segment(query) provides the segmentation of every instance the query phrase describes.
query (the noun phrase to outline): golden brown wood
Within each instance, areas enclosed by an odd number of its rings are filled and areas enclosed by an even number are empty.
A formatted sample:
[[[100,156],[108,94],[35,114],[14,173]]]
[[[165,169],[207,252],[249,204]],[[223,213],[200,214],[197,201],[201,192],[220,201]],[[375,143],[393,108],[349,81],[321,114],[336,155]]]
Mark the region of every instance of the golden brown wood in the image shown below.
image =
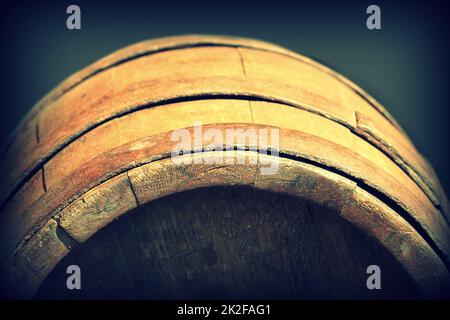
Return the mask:
[[[290,194],[333,211],[382,245],[403,267],[425,296],[441,296],[449,287],[450,245],[447,200],[432,169],[385,110],[363,91],[341,76],[309,59],[272,45],[250,40],[192,36],[144,42],[114,53],[69,78],[37,104],[22,124],[0,163],[3,169],[0,196],[2,203],[0,215],[0,264],[8,284],[19,289],[10,296],[31,297],[45,278],[74,247],[88,241],[95,233],[126,213],[166,195],[204,187],[239,185]],[[225,136],[227,129],[279,129],[279,157],[259,155],[249,150],[218,152],[215,156],[244,157],[248,163],[224,165],[206,163],[193,165],[174,165],[169,157],[176,144],[170,137],[174,130],[185,128],[192,133],[198,120],[206,129],[213,128]],[[280,169],[275,176],[260,175],[261,161],[279,161]],[[226,147],[254,149],[255,145],[242,146],[235,141]],[[212,152],[194,156],[203,161],[212,160]],[[212,143],[205,138],[192,148],[204,148]]]
[[[0,199],[8,197],[38,165],[44,163],[63,147],[91,128],[108,119],[152,103],[156,103],[170,99],[179,99],[202,95],[236,95],[251,96],[282,101],[321,114],[345,125],[375,144],[384,151],[395,161],[423,188],[435,205],[442,206],[444,213],[448,213],[446,198],[436,180],[433,172],[407,139],[378,108],[374,108],[350,86],[329,72],[325,72],[315,64],[300,62],[291,55],[269,52],[265,47],[261,50],[230,47],[223,45],[216,47],[195,47],[172,51],[164,51],[135,59],[108,69],[100,68],[101,72],[94,77],[80,77],[85,79],[66,93],[63,98],[55,101],[42,110],[36,130],[42,143],[38,147],[33,149],[16,165],[8,169],[5,183],[6,189],[0,191]],[[17,153],[11,152],[6,155],[3,166],[10,164]],[[368,120],[372,130],[366,130]],[[54,121],[56,114],[61,121]],[[258,69],[262,64],[266,68]]]

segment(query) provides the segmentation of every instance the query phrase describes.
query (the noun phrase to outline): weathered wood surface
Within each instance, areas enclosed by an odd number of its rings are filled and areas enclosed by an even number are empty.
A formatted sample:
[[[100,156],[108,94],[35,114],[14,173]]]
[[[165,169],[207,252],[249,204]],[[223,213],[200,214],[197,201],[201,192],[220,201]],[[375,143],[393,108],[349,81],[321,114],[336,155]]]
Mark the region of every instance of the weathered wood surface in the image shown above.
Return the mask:
[[[241,187],[210,187],[179,193],[156,200],[131,212],[99,232],[81,246],[75,249],[55,268],[44,282],[36,296],[41,299],[81,298],[88,299],[171,299],[197,299],[318,298],[346,299],[378,298],[393,299],[421,297],[420,291],[398,262],[378,243],[341,218],[334,211],[296,197]],[[376,264],[381,266],[383,291],[366,290],[366,265]],[[66,267],[73,264],[79,265],[82,271],[82,291],[67,290],[65,284],[67,276]]]
[[[252,39],[224,36],[187,35],[181,36],[167,37],[140,42],[119,50],[103,58],[84,69],[76,73],[69,77],[39,101],[33,108],[23,121],[23,124],[31,123],[39,113],[52,102],[56,100],[66,92],[78,85],[82,82],[98,73],[127,62],[145,56],[167,51],[196,47],[213,46],[219,46],[239,48],[249,48],[278,53],[292,57],[309,64],[335,77],[354,90],[390,120],[394,124],[399,127],[395,120],[379,103],[360,88],[352,82],[341,75],[321,64],[307,57],[300,55],[274,44]]]
[[[25,120],[0,163],[3,167],[0,197],[3,201],[0,217],[0,265],[10,286],[27,283],[15,294],[20,297],[31,297],[45,278],[71,248],[85,242],[100,229],[134,208],[169,194],[216,185],[248,185],[258,188],[291,194],[340,213],[342,217],[380,243],[403,267],[425,296],[438,296],[449,287],[450,232],[448,224],[446,198],[432,169],[382,107],[352,83],[323,66],[278,47],[252,41],[205,37],[181,37],[139,44],[111,55],[68,79],[41,101]],[[170,139],[173,130],[185,128],[192,134],[194,124],[200,120],[205,131],[211,127],[226,136],[226,129],[279,129],[279,149],[283,165],[276,176],[258,176],[261,157],[250,151],[236,153],[255,161],[247,164],[217,166],[210,164],[177,167],[170,161],[170,153],[178,142]],[[211,141],[204,138],[193,149],[210,147]],[[254,145],[239,145],[234,141],[227,147],[255,149]],[[219,156],[229,155],[236,156],[233,152],[223,152]]]
[[[56,90],[55,97],[50,99],[51,103],[44,103],[38,118],[32,117],[36,124],[37,139],[41,142],[34,147],[23,149],[27,157],[17,157],[17,150],[10,149],[1,165],[7,168],[4,186],[0,191],[0,199],[6,200],[38,167],[43,165],[69,143],[100,123],[144,106],[174,99],[184,99],[201,96],[219,95],[248,96],[287,103],[322,115],[347,126],[376,145],[385,152],[415,180],[433,202],[447,213],[447,201],[439,185],[432,169],[415,149],[405,135],[382,113],[339,77],[305,60],[275,50],[269,51],[264,47],[260,51],[255,45],[239,48],[240,44],[227,47],[225,42],[222,46],[195,47],[178,50],[157,50],[157,54],[145,55],[118,65],[111,64],[115,67],[97,66],[103,72],[85,71],[96,76],[78,76],[85,81],[67,80],[73,85],[64,85],[64,89]],[[25,128],[33,127],[27,122]],[[66,92],[62,97],[60,92]]]
[[[46,188],[49,192],[42,191],[42,197],[36,202],[30,201],[27,208],[23,200],[11,201],[0,217],[0,225],[9,226],[9,221],[16,219],[15,227],[9,232],[0,233],[4,251],[12,251],[37,223],[77,194],[81,186],[84,188],[105,178],[100,175],[94,175],[85,167],[92,167],[95,173],[102,172],[100,168],[109,168],[103,174],[107,176],[130,162],[146,162],[147,158],[170,153],[178,142],[170,141],[170,134],[166,134],[162,144],[155,147],[145,141],[140,145],[134,141],[182,128],[191,127],[197,121],[201,120],[203,125],[214,125],[226,135],[225,130],[235,124],[255,123],[263,128],[268,125],[283,129],[280,135],[280,147],[285,153],[297,155],[337,169],[371,186],[397,203],[401,207],[426,230],[431,230],[430,235],[440,250],[446,254],[450,252],[448,225],[438,211],[415,183],[393,162],[375,147],[354,135],[347,128],[332,121],[309,112],[278,104],[257,101],[227,100],[219,100],[215,99],[171,104],[143,110],[112,120],[92,130],[60,152],[45,165],[44,170]],[[118,155],[115,149],[122,146],[121,150],[144,148],[139,155],[132,153],[124,163],[115,159],[119,156],[123,158],[123,154]],[[155,118],[161,123],[157,126],[149,125]],[[110,162],[107,166],[99,163],[98,159]],[[208,145],[210,141],[202,141],[202,146]],[[16,203],[26,210],[21,211],[17,208]],[[228,123],[228,126],[219,126],[220,123]],[[74,184],[76,188],[72,190],[69,186]]]
[[[403,266],[424,295],[428,297],[439,297],[449,289],[449,277],[448,270],[430,246],[414,228],[394,211],[372,195],[358,187],[356,183],[343,177],[312,165],[292,160],[263,155],[248,151],[228,151],[219,153],[232,158],[239,154],[248,160],[242,165],[231,164],[227,166],[207,163],[206,159],[197,165],[175,165],[170,158],[156,161],[135,168],[95,188],[74,202],[48,221],[22,248],[7,267],[3,275],[7,275],[7,283],[11,283],[10,288],[16,288],[18,297],[31,297],[48,274],[65,255],[69,249],[88,238],[111,221],[125,212],[124,207],[133,208],[138,204],[143,204],[169,194],[214,185],[249,185],[261,189],[287,193],[326,207],[335,211],[358,228],[379,241]],[[268,163],[269,160],[280,162],[280,172],[275,176],[259,176],[256,163]],[[110,193],[121,189],[122,202],[120,206],[117,201],[110,202]],[[43,257],[48,256],[44,265],[37,259],[30,259],[30,252]],[[215,153],[211,152],[188,157],[215,157]],[[66,245],[67,251],[53,250],[53,246],[60,249],[62,245]],[[94,220],[100,218],[95,224],[85,222]],[[260,161],[252,161],[252,157],[259,157]],[[135,199],[125,195],[134,193]],[[129,181],[125,180],[127,174]]]

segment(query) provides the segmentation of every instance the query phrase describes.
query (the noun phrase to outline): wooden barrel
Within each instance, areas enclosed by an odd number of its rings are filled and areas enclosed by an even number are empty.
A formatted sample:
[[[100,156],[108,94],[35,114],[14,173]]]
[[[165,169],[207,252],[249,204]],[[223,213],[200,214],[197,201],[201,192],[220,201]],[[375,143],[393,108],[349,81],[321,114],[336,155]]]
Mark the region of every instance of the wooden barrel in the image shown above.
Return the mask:
[[[254,40],[213,36],[182,36],[146,41],[115,52],[68,78],[40,101],[23,120],[3,152],[0,194],[0,260],[3,296],[9,298],[304,298],[403,298],[408,297],[441,298],[449,295],[450,242],[448,201],[433,170],[387,111],[357,86],[340,75],[310,59],[274,45]],[[68,265],[79,265],[82,272],[82,290],[68,290],[66,285]],[[366,282],[370,265],[380,266],[382,288],[369,289]]]

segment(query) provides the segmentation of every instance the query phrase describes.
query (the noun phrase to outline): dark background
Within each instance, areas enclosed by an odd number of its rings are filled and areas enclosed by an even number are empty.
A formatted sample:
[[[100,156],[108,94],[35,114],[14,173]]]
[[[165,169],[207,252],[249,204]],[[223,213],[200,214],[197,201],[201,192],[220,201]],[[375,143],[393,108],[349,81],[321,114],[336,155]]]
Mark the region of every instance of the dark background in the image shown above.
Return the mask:
[[[278,44],[319,61],[346,76],[367,91],[387,108],[399,122],[415,143],[417,147],[433,164],[446,190],[450,190],[450,174],[447,163],[449,127],[448,122],[449,38],[448,12],[444,3],[432,1],[303,1],[288,2],[278,1],[211,1],[205,2],[183,1],[16,1],[0,8],[1,77],[0,146],[35,102],[69,75],[117,49],[141,40],[157,37],[192,33],[201,34],[221,34],[257,38]],[[80,5],[82,14],[82,30],[72,32],[66,28],[66,7],[71,4]],[[371,3],[381,6],[382,30],[371,31],[366,28],[366,9]]]

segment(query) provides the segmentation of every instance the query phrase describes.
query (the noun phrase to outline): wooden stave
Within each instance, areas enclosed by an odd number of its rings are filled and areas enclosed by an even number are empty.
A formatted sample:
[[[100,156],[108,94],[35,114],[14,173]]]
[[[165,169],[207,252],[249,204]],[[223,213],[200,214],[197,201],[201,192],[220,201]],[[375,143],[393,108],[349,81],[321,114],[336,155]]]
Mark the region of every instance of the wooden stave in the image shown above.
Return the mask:
[[[447,200],[443,191],[432,169],[420,155],[414,149],[412,145],[407,147],[408,151],[403,147],[403,152],[399,152],[389,143],[385,143],[382,138],[372,135],[373,131],[367,130],[368,126],[370,129],[370,122],[367,124],[362,122],[362,126],[357,126],[353,129],[360,135],[367,137],[368,140],[372,142],[394,159],[419,185],[423,189],[439,209],[448,217]],[[138,55],[147,49],[148,43],[135,45],[141,49],[134,48],[121,50],[116,54],[110,55],[114,58],[103,58],[111,64],[118,59],[131,56],[136,53],[134,51],[138,50]],[[276,52],[291,56],[302,57],[275,46],[264,46],[260,44],[255,45],[254,42],[246,43],[244,39],[242,43],[237,42],[236,47],[257,47],[264,50],[276,51]],[[22,149],[22,143],[20,141],[32,141],[32,136],[36,135],[36,129],[31,124],[24,127],[29,129],[24,131],[24,135],[21,140],[19,135],[18,139],[20,142],[15,144],[16,148],[12,153],[14,158],[18,150],[16,149]],[[202,41],[201,43],[214,43],[222,45],[226,44],[227,42],[220,38],[219,39],[205,37],[207,38],[198,37],[194,40],[187,37],[188,40],[182,39],[182,44],[196,45]],[[356,90],[348,81],[344,81],[342,76],[339,76],[325,67],[320,67],[318,63],[309,62],[321,70],[331,73],[349,86]],[[174,38],[170,39],[179,46],[180,39]],[[22,180],[26,178],[27,174],[30,176],[30,170],[28,170],[25,175],[22,175]],[[418,163],[411,165],[411,159],[417,159]],[[8,182],[2,185],[9,187],[14,183]],[[49,155],[43,155],[37,157],[42,160]],[[406,139],[403,143],[409,144],[406,136],[403,138]],[[11,160],[5,160],[6,164],[13,162]],[[102,68],[98,66],[96,67],[89,67],[89,69]],[[227,46],[228,45],[236,40],[229,40]],[[167,48],[160,44],[159,50],[162,48]],[[399,137],[397,133],[394,137],[398,140]],[[358,94],[364,96],[368,96],[363,94],[358,91]],[[404,158],[405,152],[408,153],[406,159]],[[201,94],[211,94],[210,92],[204,92]],[[213,92],[212,94],[219,94],[221,92]],[[33,149],[29,146],[24,149]],[[377,130],[377,134],[379,134],[381,130]],[[54,97],[55,93],[49,95]],[[37,105],[47,105],[42,103],[41,103]],[[309,60],[303,57],[302,60]],[[160,41],[164,43],[164,38]],[[31,117],[35,122],[36,119]],[[275,97],[267,97],[271,99]],[[69,80],[69,82],[69,87],[71,84]],[[246,92],[248,94],[254,94]],[[365,117],[359,117],[363,119]],[[64,82],[62,86],[64,87]],[[57,92],[58,90],[53,91]]]
[[[83,195],[56,216],[47,221],[34,237],[30,239],[4,272],[8,285],[20,291],[14,293],[14,298],[31,298],[47,274],[72,248],[82,243],[98,230],[130,209],[167,194],[205,186],[246,184],[255,186],[260,189],[284,192],[304,198],[309,193],[308,200],[334,208],[340,207],[341,215],[350,222],[380,241],[403,265],[422,291],[425,297],[439,297],[448,290],[449,276],[447,269],[433,251],[413,228],[380,201],[344,178],[308,164],[296,163],[289,159],[285,159],[288,170],[282,170],[279,179],[261,180],[255,185],[255,169],[247,164],[241,167],[234,165],[227,168],[229,174],[225,175],[221,172],[212,177],[183,181],[183,185],[179,185],[179,176],[167,173],[172,164],[171,160],[167,158],[136,167],[107,180]],[[121,201],[128,197],[125,207],[121,207],[119,212],[114,212],[112,217],[107,217],[102,225],[96,225],[94,229],[89,230],[92,234],[81,233],[85,237],[71,243],[61,242],[59,233],[74,229],[73,223],[81,220],[80,215],[89,215],[90,209],[80,209],[87,203],[93,204],[84,197],[95,197],[99,195],[106,197],[120,197]],[[286,182],[294,182],[292,173],[299,168],[322,175],[325,179],[318,179],[315,175],[313,181],[321,181],[320,188],[315,187],[315,192],[286,188]],[[175,165],[173,169],[182,176],[190,169],[197,173],[189,176],[194,177],[200,172],[207,174],[214,171],[207,166],[199,170],[190,165],[183,167]],[[168,179],[165,190],[150,190],[144,186],[149,182],[161,181],[162,176]],[[327,198],[336,187],[347,190],[338,197]],[[147,174],[156,168],[166,174]],[[409,243],[411,249],[406,256],[403,247]],[[376,220],[378,224],[366,223],[369,217]],[[250,156],[251,151],[244,151],[246,157]],[[242,151],[226,151],[225,153],[237,153]],[[203,157],[209,155],[205,153],[198,156]],[[237,180],[236,173],[242,174]],[[309,184],[301,184],[302,188]],[[66,239],[72,239],[72,234]],[[363,210],[370,210],[369,214]],[[389,230],[396,230],[392,234]],[[126,185],[129,189],[124,191]],[[217,168],[216,164],[211,168]],[[239,170],[245,170],[244,174]],[[365,219],[360,219],[362,215]]]
[[[45,223],[44,227],[38,227],[36,231],[37,233],[37,234],[34,234],[30,239],[25,242],[25,247],[22,247],[20,251],[15,253],[15,257],[20,257],[24,251],[27,252],[27,251],[29,252],[31,251],[27,250],[23,249],[27,246],[31,246],[29,245],[33,243],[33,241],[36,241],[37,237],[36,239],[38,233],[42,230],[45,230],[45,225],[49,226],[48,225],[48,220],[47,222],[43,221]],[[155,155],[154,155],[149,158],[153,159],[157,159],[161,157],[160,155],[155,157]],[[9,271],[14,270],[12,273],[17,272],[17,269],[9,269]],[[395,232],[399,234],[402,234],[397,228]],[[427,287],[432,288],[431,284],[429,283],[428,282]],[[104,157],[107,159],[111,159],[110,155]],[[120,151],[116,154],[123,154],[122,151]],[[139,145],[139,142],[137,142],[133,144],[135,145]],[[418,260],[415,258],[411,260],[414,261]],[[392,248],[388,248],[392,251],[394,249]],[[7,274],[11,272],[6,271],[6,275]],[[94,168],[98,166],[96,165],[92,166],[94,167]],[[217,125],[213,126],[211,127],[217,127]],[[14,266],[14,262],[10,262],[13,264]],[[276,189],[276,190],[281,191],[281,190]],[[107,178],[106,181],[109,181]],[[421,237],[422,241],[424,240]],[[77,198],[78,200],[76,201],[79,201],[79,199]],[[416,234],[416,236],[420,236]],[[434,270],[434,266],[432,269]],[[49,219],[52,220],[53,218]],[[35,250],[34,248],[32,251]],[[50,252],[49,250],[46,251]],[[434,255],[436,254],[434,253],[433,253]],[[418,276],[416,275],[415,275],[416,277]],[[444,284],[445,282],[445,281],[443,282]],[[79,197],[80,195],[77,196]],[[386,228],[381,228],[384,229]],[[18,258],[13,258],[16,259]],[[419,261],[421,260],[420,258]],[[146,162],[145,160],[144,162]],[[246,168],[245,166],[244,168]],[[79,174],[78,172],[77,174]],[[103,178],[102,180],[104,180]],[[357,211],[356,209],[355,211]],[[60,215],[59,213],[58,215]],[[400,219],[402,219],[401,217]],[[365,223],[364,225],[366,225]],[[429,248],[428,250],[430,250]],[[442,279],[440,280],[442,281]],[[398,220],[398,217],[397,218]]]
[[[205,124],[216,124],[219,128],[220,118],[217,114],[222,114],[229,109],[236,112],[236,116],[231,115],[224,121],[229,122],[241,121],[238,125],[251,121],[252,117],[261,117],[260,125],[286,127],[294,128],[309,113],[285,106],[272,108],[271,112],[267,112],[268,107],[272,103],[253,102],[253,114],[247,109],[247,115],[242,111],[249,101],[206,100],[205,101],[195,101],[162,106],[156,108],[143,110],[129,115],[116,121],[124,119],[128,122],[117,125],[113,122],[109,122],[94,130],[86,137],[66,150],[66,157],[62,157],[64,152],[50,162],[45,175],[47,193],[41,190],[41,196],[34,196],[28,202],[20,197],[16,202],[20,207],[11,206],[6,207],[1,217],[2,221],[1,225],[7,226],[12,224],[17,214],[23,221],[16,223],[16,228],[22,228],[18,238],[29,236],[30,229],[33,224],[41,219],[66,199],[48,201],[48,197],[59,184],[67,185],[67,181],[61,180],[65,175],[69,175],[68,168],[73,165],[71,173],[75,173],[75,179],[86,179],[90,182],[89,177],[81,178],[77,176],[82,164],[102,155],[100,154],[92,154],[91,150],[97,150],[104,147],[103,152],[108,152],[108,148],[115,149],[118,145],[107,146],[110,135],[121,127],[131,127],[136,124],[137,120],[133,123],[133,117],[141,118],[140,134],[136,135],[133,131],[123,142],[131,143],[136,138],[157,134],[162,131],[191,126],[195,120],[202,119],[206,120],[206,115],[210,117]],[[299,138],[304,140],[300,145],[287,138],[285,146],[281,145],[287,153],[305,156],[315,160],[320,159],[324,165],[335,168],[359,180],[366,179],[365,183],[367,183],[388,197],[395,200],[401,206],[428,231],[445,255],[449,252],[447,224],[442,219],[440,214],[434,210],[433,206],[407,176],[403,176],[403,184],[409,184],[411,189],[402,189],[402,185],[392,184],[402,176],[403,172],[393,165],[374,148],[370,154],[370,145],[364,146],[363,140],[358,146],[349,145],[343,148],[339,145],[352,138],[348,130],[318,116],[311,114],[309,118],[304,121],[303,125],[316,121],[321,122],[312,125],[308,132],[304,132]],[[313,154],[314,149],[303,149],[308,135],[314,138],[320,130],[315,128],[325,130],[321,137],[331,139],[340,135],[344,136],[339,140],[335,140],[327,152]],[[175,122],[172,127],[155,128],[156,132],[149,133],[150,128],[145,127],[146,119],[156,118],[169,120],[173,112],[178,112],[181,117],[182,106],[184,106],[183,122]],[[353,147],[358,148],[366,147],[361,154],[356,154],[352,157],[381,157],[379,163],[363,162],[358,163],[351,159],[352,156],[342,157],[348,149]],[[392,169],[398,169],[379,178],[380,172],[371,176],[372,181],[367,180],[373,172],[377,171],[377,164],[381,166],[392,165]],[[286,122],[272,123],[279,118],[272,117],[273,112],[280,112],[284,107],[288,113],[278,119],[294,119],[297,113],[297,120],[290,124]],[[327,140],[313,140],[312,145],[331,143]],[[4,246],[14,238],[6,235],[2,241]],[[220,105],[219,101],[223,104],[218,108],[214,109],[209,105]],[[332,126],[336,126],[335,131],[327,132]],[[42,204],[32,202],[38,197]],[[78,154],[76,158],[72,158],[71,154]],[[428,214],[433,220],[426,220]],[[120,134],[126,137],[127,132]],[[42,179],[43,174],[36,176]],[[263,104],[259,108],[255,108],[259,104]],[[360,142],[356,136],[355,142]],[[101,131],[106,128],[110,131]],[[390,185],[384,182],[391,181]],[[341,165],[348,162],[347,166]],[[196,110],[201,106],[202,110]],[[198,113],[188,114],[194,111]],[[172,150],[167,148],[166,152]],[[54,206],[49,208],[49,204]],[[14,247],[18,243],[13,243]],[[354,169],[358,168],[359,172]]]
[[[35,179],[39,181],[39,174],[41,174],[41,182],[42,180],[42,172],[40,171],[39,170],[36,174],[37,178]],[[40,228],[39,226],[38,229],[36,230],[41,230],[39,228]],[[195,97],[192,98],[195,99]]]

